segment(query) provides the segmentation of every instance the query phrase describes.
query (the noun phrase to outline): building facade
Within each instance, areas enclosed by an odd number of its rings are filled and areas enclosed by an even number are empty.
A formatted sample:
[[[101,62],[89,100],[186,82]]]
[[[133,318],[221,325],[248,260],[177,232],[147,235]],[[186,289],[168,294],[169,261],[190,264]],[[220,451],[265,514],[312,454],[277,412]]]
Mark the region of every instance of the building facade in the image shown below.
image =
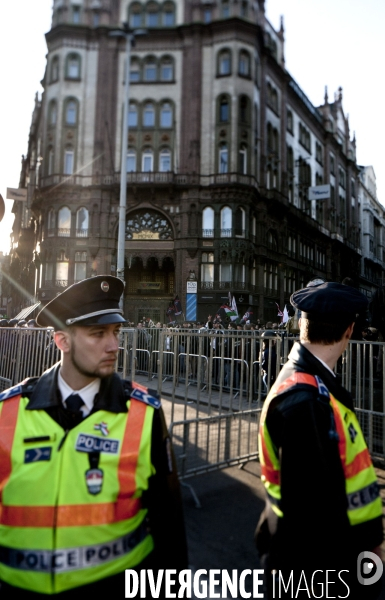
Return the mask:
[[[361,167],[359,182],[359,203],[361,230],[361,241],[362,255],[360,279],[360,288],[369,298],[378,287],[385,285],[385,207],[377,200],[376,176],[372,166]]]
[[[359,281],[361,260],[358,192],[360,172],[356,162],[356,149],[342,105],[341,87],[330,101],[326,90],[323,106],[314,107],[285,67],[283,22],[277,32],[266,18],[264,0],[256,2],[224,0],[217,2],[110,0],[54,0],[51,30],[47,34],[47,63],[41,99],[36,98],[27,156],[23,159],[21,186],[28,189],[27,203],[15,203],[14,256],[18,256],[40,301],[47,302],[66,286],[95,274],[116,273],[121,152],[126,152],[127,188],[124,307],[127,318],[136,322],[144,315],[163,322],[169,302],[177,293],[185,308],[187,280],[197,281],[197,319],[203,321],[218,308],[231,290],[241,313],[251,305],[256,319],[276,320],[277,308],[289,303],[290,294],[315,276],[339,281],[348,276]],[[124,39],[109,35],[125,21],[132,30],[146,28],[146,34],[138,37],[131,53],[128,134],[122,135],[126,54]],[[330,197],[322,201],[308,201],[308,187],[330,183]]]

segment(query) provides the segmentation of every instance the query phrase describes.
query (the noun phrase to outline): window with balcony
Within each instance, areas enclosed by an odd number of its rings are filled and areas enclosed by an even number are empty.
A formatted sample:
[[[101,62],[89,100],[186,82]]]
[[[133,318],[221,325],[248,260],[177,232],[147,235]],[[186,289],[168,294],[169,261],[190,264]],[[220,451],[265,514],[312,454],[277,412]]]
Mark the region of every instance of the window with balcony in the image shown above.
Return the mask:
[[[228,148],[226,144],[222,144],[219,149],[219,173],[223,174],[228,173],[229,168],[228,159]]]
[[[71,229],[71,210],[67,207],[62,207],[58,213],[58,237],[70,237]]]
[[[201,274],[201,281],[206,284],[212,284],[214,281],[214,253],[202,253]],[[211,287],[206,285],[205,287]]]
[[[202,237],[214,237],[214,210],[210,207],[205,207],[202,212]]]
[[[64,155],[64,160],[63,173],[66,175],[72,175],[74,172],[74,151],[71,147],[67,147],[65,150]]]
[[[88,210],[84,207],[82,207],[77,210],[76,217],[76,237],[88,237],[89,227],[89,215]]]
[[[134,172],[137,170],[136,167],[136,151],[132,149],[128,151],[127,156],[127,161],[126,166],[127,172]]]
[[[169,172],[172,170],[171,167],[171,154],[170,150],[166,149],[165,149],[160,152],[159,157],[159,171],[162,172]]]
[[[142,155],[142,171],[145,172],[152,172],[153,170],[153,151],[150,149],[145,149]]]
[[[56,264],[56,284],[65,288],[68,284],[68,276],[69,262],[67,257],[64,251],[60,251],[58,257]]]
[[[87,252],[75,252],[75,260],[74,281],[76,282],[84,280],[86,278],[87,256]]]
[[[220,216],[220,221],[221,237],[231,237],[232,233],[232,211],[230,207],[224,207],[221,209]]]

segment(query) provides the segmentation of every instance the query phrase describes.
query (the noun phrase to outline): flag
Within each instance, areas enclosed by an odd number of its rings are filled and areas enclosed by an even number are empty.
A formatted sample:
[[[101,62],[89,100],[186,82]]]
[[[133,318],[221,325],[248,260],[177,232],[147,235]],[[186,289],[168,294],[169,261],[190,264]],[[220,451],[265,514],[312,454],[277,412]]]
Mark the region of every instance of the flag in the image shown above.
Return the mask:
[[[230,321],[228,320],[234,321],[238,318],[238,314],[231,308],[227,304],[223,304],[218,310],[217,316],[219,316],[223,322],[228,321]]]
[[[281,310],[277,302],[276,304],[278,311],[277,316],[280,317],[281,317],[281,321],[282,323],[282,319],[284,315]]]
[[[287,306],[285,305],[283,313],[282,323],[287,323],[288,319],[289,321],[289,316],[287,308]]]
[[[241,323],[246,323],[252,320],[253,316],[252,306],[249,306],[247,311],[245,313],[242,318]]]
[[[176,295],[174,299],[174,302],[175,316],[180,316],[182,313],[182,306],[178,295]]]
[[[232,312],[234,312],[238,318],[238,311],[235,299],[235,298],[230,291],[228,295],[229,301],[229,307],[231,307]]]

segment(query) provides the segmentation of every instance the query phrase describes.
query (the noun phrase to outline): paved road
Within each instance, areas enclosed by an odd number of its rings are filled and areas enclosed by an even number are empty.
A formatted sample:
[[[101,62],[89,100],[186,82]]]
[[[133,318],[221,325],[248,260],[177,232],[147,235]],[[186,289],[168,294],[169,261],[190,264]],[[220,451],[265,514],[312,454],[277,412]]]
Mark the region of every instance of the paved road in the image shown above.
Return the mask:
[[[254,461],[249,463],[241,470],[237,467],[205,474],[186,481],[193,486],[202,506],[200,509],[196,508],[193,497],[187,487],[183,487],[182,493],[184,502],[186,524],[189,547],[189,560],[192,569],[224,569],[229,570],[260,569],[258,557],[253,540],[253,535],[260,514],[264,505],[264,492],[260,477],[260,464]],[[385,470],[377,469],[377,473],[385,505]],[[385,600],[385,582],[383,577],[383,590],[379,600]],[[247,585],[250,578],[246,578],[246,591],[252,592],[251,582]],[[383,556],[385,559],[385,544],[383,544]]]

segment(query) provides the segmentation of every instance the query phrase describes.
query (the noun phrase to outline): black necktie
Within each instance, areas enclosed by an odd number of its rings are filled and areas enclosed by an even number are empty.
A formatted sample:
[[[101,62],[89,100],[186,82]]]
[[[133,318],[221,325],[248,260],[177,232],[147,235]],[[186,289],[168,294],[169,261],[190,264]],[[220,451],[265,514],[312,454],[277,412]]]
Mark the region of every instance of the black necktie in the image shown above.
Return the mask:
[[[79,395],[75,393],[70,396],[66,399],[66,409],[73,413],[79,413],[82,406],[84,406],[84,403],[82,399]]]

